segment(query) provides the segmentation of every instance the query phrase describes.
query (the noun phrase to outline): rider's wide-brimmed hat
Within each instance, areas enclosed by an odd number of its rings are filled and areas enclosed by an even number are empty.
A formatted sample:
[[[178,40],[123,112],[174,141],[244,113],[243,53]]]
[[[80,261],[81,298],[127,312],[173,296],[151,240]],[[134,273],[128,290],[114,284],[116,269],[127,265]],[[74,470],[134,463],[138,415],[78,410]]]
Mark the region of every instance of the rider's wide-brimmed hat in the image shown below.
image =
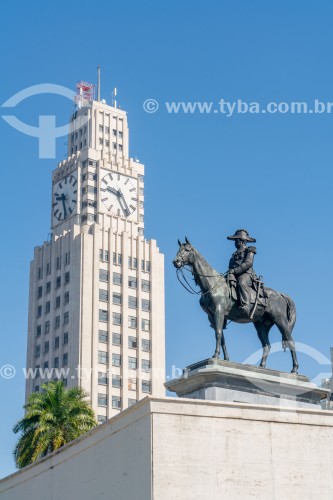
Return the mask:
[[[256,239],[250,237],[248,231],[244,229],[238,229],[233,236],[228,236],[227,239],[230,240],[235,240],[240,239],[244,240],[248,242],[256,242]]]

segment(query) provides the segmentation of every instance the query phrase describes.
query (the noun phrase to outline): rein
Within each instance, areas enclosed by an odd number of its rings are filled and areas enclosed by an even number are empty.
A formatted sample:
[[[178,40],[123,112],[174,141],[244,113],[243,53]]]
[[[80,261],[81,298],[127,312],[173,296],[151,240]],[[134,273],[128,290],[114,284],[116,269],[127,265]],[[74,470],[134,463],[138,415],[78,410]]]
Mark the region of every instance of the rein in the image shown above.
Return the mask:
[[[220,282],[222,280],[218,279],[216,283],[205,292],[197,291],[195,291],[187,280],[184,274],[183,270],[183,268],[180,269],[176,269],[177,278],[178,280],[181,284],[189,293],[198,295],[200,294],[205,295],[212,291]],[[209,278],[207,277],[218,278],[218,276],[212,275],[202,275],[192,270],[192,273],[195,276],[204,277]],[[183,279],[188,286],[189,288],[182,282],[179,276],[179,272],[182,275]],[[223,273],[219,275],[219,278],[225,277]],[[191,271],[185,268],[184,269],[190,272],[191,272]]]

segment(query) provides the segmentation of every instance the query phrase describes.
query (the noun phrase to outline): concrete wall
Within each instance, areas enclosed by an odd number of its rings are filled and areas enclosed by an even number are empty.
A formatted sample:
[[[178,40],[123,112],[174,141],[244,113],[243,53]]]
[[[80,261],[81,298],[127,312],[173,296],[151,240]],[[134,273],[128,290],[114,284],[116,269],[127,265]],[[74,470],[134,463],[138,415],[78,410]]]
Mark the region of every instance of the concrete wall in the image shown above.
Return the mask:
[[[0,482],[0,500],[46,500],[71,500],[76,497],[82,500],[128,500],[132,498],[139,500],[200,500],[204,499],[245,500],[251,499],[288,500],[333,500],[333,412],[302,409],[287,409],[237,403],[224,403],[165,398],[147,398],[120,414],[82,438],[37,464],[6,478]]]

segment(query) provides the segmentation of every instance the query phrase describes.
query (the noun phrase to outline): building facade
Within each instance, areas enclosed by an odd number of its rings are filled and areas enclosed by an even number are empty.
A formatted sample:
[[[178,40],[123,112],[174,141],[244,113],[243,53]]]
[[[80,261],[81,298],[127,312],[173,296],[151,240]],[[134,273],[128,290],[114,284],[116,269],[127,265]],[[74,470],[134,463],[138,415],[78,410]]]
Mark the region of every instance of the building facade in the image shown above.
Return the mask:
[[[63,379],[67,386],[80,386],[89,393],[92,405],[100,423],[149,394],[160,396],[164,394],[165,367],[164,336],[164,256],[160,253],[155,240],[146,241],[144,235],[144,165],[129,157],[129,135],[126,111],[91,98],[78,107],[71,118],[68,140],[68,158],[58,164],[52,175],[51,221],[52,237],[42,245],[35,248],[30,273],[27,367],[31,374],[26,383],[26,396],[41,389],[41,384],[48,379]]]

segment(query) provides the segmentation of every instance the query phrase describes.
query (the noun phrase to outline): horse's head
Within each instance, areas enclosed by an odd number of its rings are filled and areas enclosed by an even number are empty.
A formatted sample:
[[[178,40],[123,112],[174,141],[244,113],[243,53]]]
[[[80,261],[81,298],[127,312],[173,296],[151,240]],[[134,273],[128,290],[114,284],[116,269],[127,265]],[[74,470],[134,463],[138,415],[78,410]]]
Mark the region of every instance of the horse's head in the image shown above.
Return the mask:
[[[179,269],[188,264],[193,264],[195,250],[188,240],[186,236],[185,239],[185,243],[181,243],[179,239],[178,242],[179,246],[179,250],[174,260],[173,261],[174,266],[178,269]]]

